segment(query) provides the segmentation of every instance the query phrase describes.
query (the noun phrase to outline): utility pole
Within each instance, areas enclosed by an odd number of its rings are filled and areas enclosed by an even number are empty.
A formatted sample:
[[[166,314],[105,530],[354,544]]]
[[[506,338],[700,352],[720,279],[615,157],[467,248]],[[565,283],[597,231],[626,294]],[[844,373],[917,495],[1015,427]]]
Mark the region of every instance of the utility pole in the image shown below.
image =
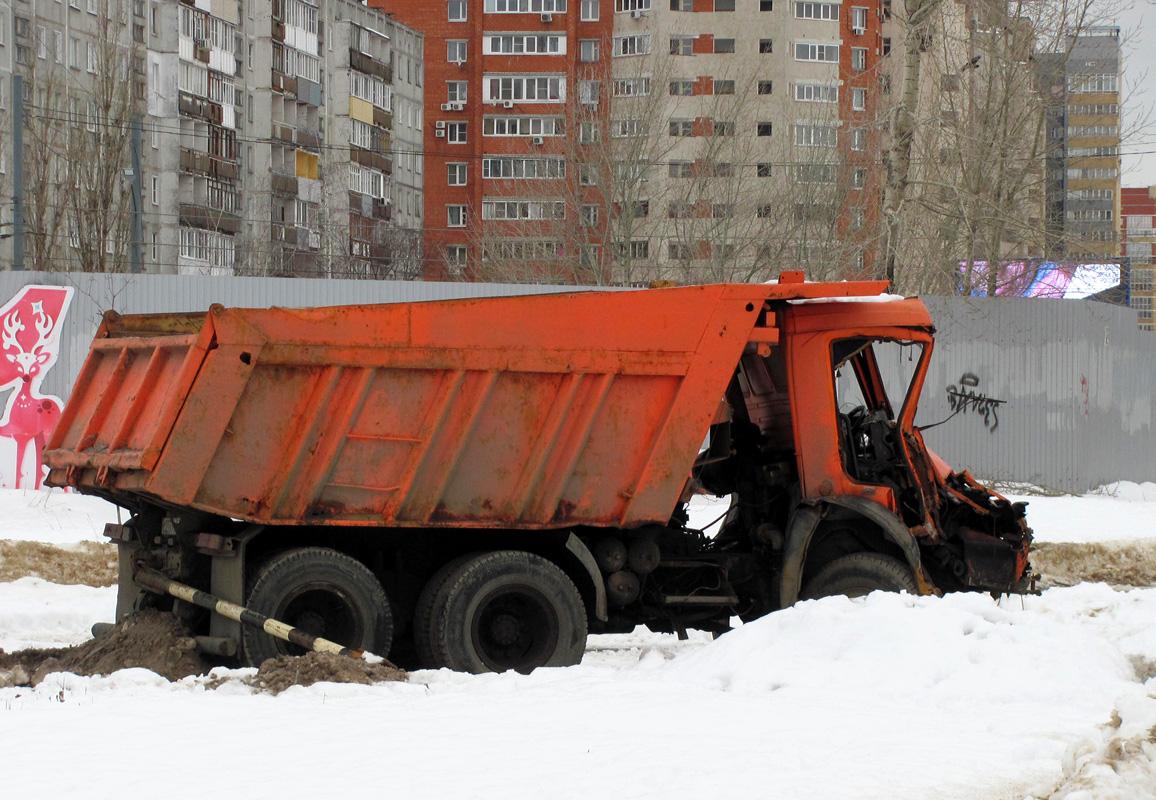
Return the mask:
[[[143,213],[142,190],[142,176],[140,162],[142,139],[142,126],[140,117],[134,117],[131,123],[131,165],[132,175],[131,182],[132,204],[131,255],[131,273],[142,273],[142,255],[143,243],[142,220]]]
[[[24,209],[23,186],[23,134],[24,120],[23,79],[21,75],[15,73],[12,77],[13,128],[13,270],[24,270]]]

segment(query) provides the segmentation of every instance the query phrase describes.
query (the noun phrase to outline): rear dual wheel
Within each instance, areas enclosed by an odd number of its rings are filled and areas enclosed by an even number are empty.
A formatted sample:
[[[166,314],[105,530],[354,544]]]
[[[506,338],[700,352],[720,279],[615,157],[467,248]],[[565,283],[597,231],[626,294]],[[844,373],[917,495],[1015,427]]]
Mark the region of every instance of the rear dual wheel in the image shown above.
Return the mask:
[[[426,666],[474,673],[516,671],[525,673],[541,666],[566,666],[579,663],[585,648],[587,629],[585,607],[576,586],[560,568],[543,557],[521,551],[508,550],[471,555],[452,561],[432,577],[419,599],[415,616],[415,639],[420,657]]]
[[[365,565],[353,558],[332,549],[312,547],[288,550],[271,557],[256,571],[245,604],[253,611],[352,649],[363,649],[383,657],[388,654],[392,642],[393,624],[389,602],[379,581]],[[264,660],[282,655],[302,655],[306,650],[250,626],[244,626],[242,633],[246,662],[258,667]]]

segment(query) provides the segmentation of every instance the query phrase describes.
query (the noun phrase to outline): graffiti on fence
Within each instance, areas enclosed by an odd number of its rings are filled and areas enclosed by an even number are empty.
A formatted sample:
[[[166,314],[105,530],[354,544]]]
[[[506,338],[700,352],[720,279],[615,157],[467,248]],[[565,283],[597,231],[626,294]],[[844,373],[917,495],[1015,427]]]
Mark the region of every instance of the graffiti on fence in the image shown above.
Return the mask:
[[[59,353],[61,328],[74,292],[71,287],[29,285],[24,287],[0,308],[0,391],[10,391],[0,423],[0,444],[6,445],[0,452],[0,485],[15,488],[40,488],[44,475],[42,452],[45,444],[61,415],[62,405],[60,398],[41,394],[40,387],[44,378],[56,361]]]
[[[957,385],[950,385],[946,387],[946,391],[949,405],[952,411],[966,413],[973,412],[982,417],[984,426],[988,428],[990,433],[995,433],[999,426],[999,407],[1008,401],[991,398],[978,390],[979,380],[978,376],[970,372],[965,372],[960,378]]]

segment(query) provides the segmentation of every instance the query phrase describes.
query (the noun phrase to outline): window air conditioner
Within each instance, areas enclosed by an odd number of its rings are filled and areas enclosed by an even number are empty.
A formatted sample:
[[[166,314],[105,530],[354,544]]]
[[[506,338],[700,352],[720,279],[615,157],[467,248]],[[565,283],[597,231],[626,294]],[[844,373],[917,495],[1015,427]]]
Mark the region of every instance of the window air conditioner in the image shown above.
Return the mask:
[[[439,128],[435,130],[435,137],[440,138],[444,138],[446,135],[446,131],[444,127],[443,128]]]
[[[532,139],[532,144],[539,146],[544,145],[544,137],[540,136],[533,136]]]
[[[512,109],[514,106],[514,102],[510,100],[505,100],[502,104],[504,108],[508,109]]]
[[[448,111],[452,110],[452,104],[450,103],[445,103],[441,104],[441,110],[444,111]]]
[[[638,9],[631,10],[631,15],[633,19],[638,20],[642,18],[643,14],[642,10]]]
[[[449,106],[449,110],[454,111],[459,111],[463,110],[464,106],[463,102],[457,101],[459,102],[451,102],[447,104]]]
[[[866,28],[856,26],[851,28],[854,35],[862,35],[866,33]]]
[[[551,23],[553,20],[553,15],[550,13],[543,13],[540,18],[542,23]]]

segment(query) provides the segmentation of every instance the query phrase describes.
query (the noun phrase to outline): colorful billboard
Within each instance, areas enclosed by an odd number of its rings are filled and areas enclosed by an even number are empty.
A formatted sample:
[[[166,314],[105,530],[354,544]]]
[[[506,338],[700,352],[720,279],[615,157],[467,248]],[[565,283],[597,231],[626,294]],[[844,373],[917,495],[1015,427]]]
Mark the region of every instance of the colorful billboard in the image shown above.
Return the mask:
[[[1082,299],[1117,286],[1121,283],[1120,265],[1116,263],[1082,264],[1035,259],[1005,261],[999,265],[995,283],[994,296]],[[960,293],[972,296],[989,296],[989,273],[987,262],[973,262],[969,265],[965,263],[960,264]]]

